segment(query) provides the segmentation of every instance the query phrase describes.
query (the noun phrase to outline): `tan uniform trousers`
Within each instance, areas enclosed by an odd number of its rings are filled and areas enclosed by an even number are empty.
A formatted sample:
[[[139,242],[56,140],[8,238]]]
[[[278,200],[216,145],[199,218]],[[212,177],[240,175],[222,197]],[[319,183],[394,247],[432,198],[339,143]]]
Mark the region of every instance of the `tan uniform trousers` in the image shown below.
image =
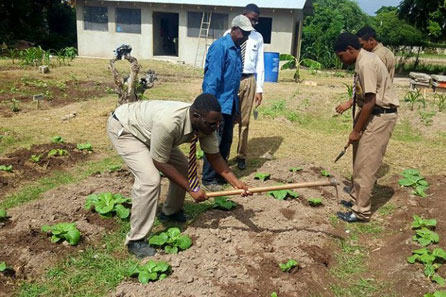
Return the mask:
[[[248,147],[248,139],[249,125],[252,108],[253,107],[256,88],[256,84],[255,75],[250,76],[241,80],[238,95],[240,99],[240,111],[239,134],[239,139],[237,152],[238,156],[237,157],[241,159],[246,159],[247,155]]]
[[[156,215],[158,200],[160,193],[160,175],[158,169],[154,166],[149,147],[148,147],[123,128],[119,121],[112,117],[109,117],[107,125],[107,132],[110,139],[117,152],[123,159],[135,178],[131,194],[132,202],[132,206],[130,222],[131,227],[130,231],[127,235],[125,245],[132,241],[143,239],[148,235],[153,226]],[[185,197],[185,190],[175,183],[171,182],[166,200],[161,211],[168,216],[181,210],[183,206]],[[188,160],[178,148],[174,147],[171,152],[170,158],[168,163],[172,165],[182,174],[187,177]]]
[[[397,113],[391,113],[387,114],[372,115],[359,141],[353,144],[353,185],[351,193],[354,203],[352,209],[358,218],[369,221],[371,217],[371,196],[374,185],[377,178],[377,174],[382,162],[390,138],[394,129],[397,119]]]

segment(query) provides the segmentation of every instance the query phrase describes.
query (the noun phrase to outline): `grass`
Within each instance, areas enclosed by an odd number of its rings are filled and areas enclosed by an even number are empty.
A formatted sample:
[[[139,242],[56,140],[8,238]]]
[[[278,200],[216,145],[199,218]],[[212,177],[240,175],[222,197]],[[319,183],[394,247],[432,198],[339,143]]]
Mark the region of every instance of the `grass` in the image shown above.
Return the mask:
[[[39,199],[44,192],[62,185],[79,182],[96,172],[102,172],[113,166],[119,165],[120,159],[118,156],[114,156],[105,158],[99,161],[88,161],[69,171],[56,171],[51,176],[43,178],[22,188],[21,190],[5,197],[0,203],[0,208],[11,208],[22,204],[28,202]]]
[[[387,216],[392,214],[394,211],[396,207],[395,205],[391,203],[388,203],[380,208],[379,207],[378,213],[383,216]]]
[[[344,287],[337,285],[333,285],[330,287],[333,293],[337,297],[357,297],[359,296],[363,297],[372,296],[376,296],[375,293],[379,290],[379,285],[376,280],[372,279],[368,279],[360,278],[357,282],[349,286]]]

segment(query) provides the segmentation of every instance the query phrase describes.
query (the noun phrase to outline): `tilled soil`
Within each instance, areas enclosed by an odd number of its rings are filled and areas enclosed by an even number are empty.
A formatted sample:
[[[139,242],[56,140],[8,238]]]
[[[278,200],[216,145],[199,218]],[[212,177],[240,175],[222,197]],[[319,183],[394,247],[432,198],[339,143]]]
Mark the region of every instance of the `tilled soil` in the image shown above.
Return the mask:
[[[77,149],[75,144],[67,143],[60,143],[56,144],[44,144],[34,145],[29,149],[20,149],[5,156],[0,157],[0,165],[13,166],[13,172],[0,171],[0,200],[10,191],[16,188],[22,182],[35,180],[55,170],[67,168],[80,161],[88,159],[91,153],[84,151],[80,151]],[[67,155],[61,156],[48,156],[48,153],[53,149],[61,149],[66,150]],[[37,163],[31,160],[31,155],[41,156],[40,160]]]

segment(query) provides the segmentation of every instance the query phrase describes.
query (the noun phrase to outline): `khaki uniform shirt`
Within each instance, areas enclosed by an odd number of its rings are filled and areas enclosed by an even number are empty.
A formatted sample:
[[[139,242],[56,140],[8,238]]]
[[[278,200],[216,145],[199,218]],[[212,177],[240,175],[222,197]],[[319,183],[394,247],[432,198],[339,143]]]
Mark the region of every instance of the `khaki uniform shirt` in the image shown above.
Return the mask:
[[[384,47],[382,43],[378,43],[377,46],[371,51],[374,53],[380,58],[385,65],[387,69],[391,79],[393,83],[393,81],[395,70],[395,59],[394,55],[391,50],[390,50],[386,47]]]
[[[169,162],[171,149],[184,143],[190,143],[194,135],[192,125],[190,119],[190,103],[171,101],[151,101],[142,101],[121,105],[115,110],[115,114],[126,131],[129,132],[149,147],[152,159],[161,163],[165,163]],[[219,152],[217,136],[215,131],[210,135],[199,134],[200,147],[205,153],[214,154]]]
[[[398,107],[399,103],[398,100],[393,93],[392,84],[389,73],[387,71],[386,67],[379,57],[373,53],[367,51],[363,49],[361,49],[358,55],[355,65],[355,72],[358,77],[358,82],[356,85],[356,97],[357,103],[361,108],[364,103],[364,97],[366,93],[371,93],[376,94],[376,105],[385,108]]]

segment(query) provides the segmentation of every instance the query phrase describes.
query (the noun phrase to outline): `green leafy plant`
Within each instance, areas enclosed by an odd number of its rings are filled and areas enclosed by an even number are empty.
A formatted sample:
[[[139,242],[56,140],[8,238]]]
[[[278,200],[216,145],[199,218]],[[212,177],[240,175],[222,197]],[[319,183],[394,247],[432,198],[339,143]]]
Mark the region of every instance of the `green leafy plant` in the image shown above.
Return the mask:
[[[425,297],[446,297],[446,291],[437,291],[433,293],[428,293],[423,296]]]
[[[8,268],[7,264],[5,263],[7,262],[2,261],[4,262],[0,262],[0,272],[5,272]]]
[[[13,170],[13,166],[11,165],[0,165],[0,171],[12,172]]]
[[[413,235],[412,239],[420,244],[420,245],[425,246],[429,245],[433,243],[438,243],[439,241],[439,236],[437,233],[426,228],[422,228],[417,230],[415,235]]]
[[[83,150],[88,151],[93,151],[93,150],[92,146],[90,142],[85,143],[77,144],[77,149],[83,151]]]
[[[417,90],[407,92],[404,98],[404,101],[409,103],[410,107],[410,110],[413,111],[416,103],[422,103],[422,101],[423,97],[420,90],[419,89],[415,89]]]
[[[297,172],[301,171],[304,169],[301,167],[291,167],[293,168],[289,168],[289,171],[294,173]]]
[[[109,171],[112,172],[119,170],[122,168],[122,165],[110,165],[108,168]]]
[[[293,268],[298,266],[298,262],[297,261],[293,259],[289,259],[286,263],[280,263],[279,265],[280,269],[284,272],[290,272]]]
[[[171,271],[171,266],[167,263],[162,261],[158,262],[150,260],[142,266],[137,264],[131,267],[128,272],[131,277],[138,276],[139,283],[146,284],[150,281],[153,281],[165,279]]]
[[[103,217],[111,217],[116,214],[119,218],[124,219],[128,218],[130,214],[130,208],[125,206],[131,205],[131,199],[123,196],[119,194],[112,194],[108,192],[106,193],[96,194],[92,194],[86,197],[85,209],[88,210],[92,208]]]
[[[200,150],[197,150],[196,155],[197,160],[199,160],[204,158],[204,152]]]
[[[0,221],[5,220],[7,218],[7,214],[6,209],[0,209]]]
[[[270,179],[270,174],[268,173],[257,173],[254,175],[254,179],[260,180],[263,181]]]
[[[278,297],[277,293],[276,292],[272,292],[271,295],[271,297]]]
[[[322,199],[320,198],[310,198],[307,200],[310,205],[311,206],[316,207],[322,205]]]
[[[215,197],[214,200],[213,208],[216,208],[224,210],[230,210],[236,207],[236,203],[230,200],[228,200],[228,197],[224,197],[224,196],[222,197]]]
[[[435,228],[437,224],[437,220],[435,219],[424,219],[417,215],[414,215],[413,217],[414,221],[412,223],[412,229],[426,228],[430,228],[435,229]]]
[[[320,176],[328,177],[332,176],[331,175],[327,170],[323,169],[324,170],[321,170],[320,174],[322,175]]]
[[[424,265],[424,273],[427,277],[440,284],[444,284],[445,280],[439,275],[435,273],[438,269],[446,259],[446,252],[440,248],[435,248],[432,252],[427,248],[425,247],[420,249],[412,251],[412,256],[407,258],[408,263],[413,264],[418,262]]]
[[[437,107],[439,112],[442,112],[446,110],[446,94],[435,93],[434,98],[435,101],[434,101]]]
[[[419,111],[420,118],[422,122],[423,122],[425,126],[431,126],[433,123],[433,118],[436,114],[436,112],[434,111],[425,111],[421,110],[423,111]]]
[[[77,228],[75,223],[59,223],[52,226],[46,225],[42,226],[42,231],[45,232],[50,233],[52,234],[51,238],[51,242],[55,243],[60,241],[62,240],[66,240],[69,244],[74,246],[75,245],[79,242],[81,235],[81,234]]]
[[[77,55],[77,49],[73,47],[67,47],[63,49],[62,53],[64,57],[70,61],[72,61]]]
[[[418,170],[412,169],[407,169],[402,172],[402,174],[403,178],[398,181],[399,185],[403,187],[412,187],[413,189],[413,194],[414,194],[423,198],[427,197],[427,195],[425,191],[429,186],[429,184],[425,179],[420,173]]]
[[[64,141],[64,139],[60,136],[56,135],[58,136],[53,136],[51,139],[53,143],[63,143]]]
[[[11,101],[10,108],[12,112],[19,112],[21,109],[19,104],[21,102],[17,100],[18,99],[12,98]]]
[[[167,231],[151,236],[149,240],[149,244],[156,247],[163,248],[166,253],[173,254],[177,254],[181,250],[186,250],[192,245],[192,241],[189,236],[184,234],[182,236],[180,229],[175,227],[171,227]]]
[[[64,149],[51,149],[48,153],[48,157],[55,156],[61,156],[68,155],[68,151]]]
[[[298,198],[299,196],[299,194],[298,193],[293,191],[294,190],[276,190],[274,191],[270,191],[269,190],[268,195],[278,200],[284,200],[287,198]]]
[[[35,154],[31,155],[30,159],[34,162],[37,163],[39,162],[41,158],[41,154],[37,155],[33,155]]]

